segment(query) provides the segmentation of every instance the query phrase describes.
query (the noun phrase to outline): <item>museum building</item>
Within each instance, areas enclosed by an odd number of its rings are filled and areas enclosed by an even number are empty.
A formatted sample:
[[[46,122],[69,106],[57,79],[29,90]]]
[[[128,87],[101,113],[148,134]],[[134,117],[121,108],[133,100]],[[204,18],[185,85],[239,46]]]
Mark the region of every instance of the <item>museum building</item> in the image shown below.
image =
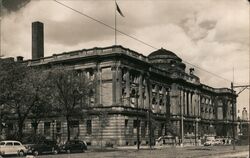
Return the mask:
[[[106,144],[123,145],[133,145],[137,144],[137,132],[139,128],[139,140],[140,144],[147,144],[154,141],[161,136],[168,135],[176,136],[177,143],[183,143],[190,138],[198,139],[205,136],[211,136],[232,137],[233,129],[233,114],[236,110],[236,100],[237,96],[235,92],[228,88],[214,88],[200,82],[199,77],[195,75],[195,72],[193,68],[186,70],[186,66],[178,56],[173,52],[162,48],[151,53],[147,56],[119,45],[107,47],[99,47],[55,54],[44,58],[43,47],[43,37],[38,37],[43,35],[43,24],[39,22],[35,22],[33,27],[32,37],[32,59],[23,61],[29,66],[58,65],[63,65],[85,75],[89,80],[96,80],[95,95],[89,98],[89,107],[92,109],[87,118],[72,121],[71,130],[71,137],[84,140],[90,145]],[[63,117],[59,116],[54,118],[46,118],[38,124],[38,132],[45,135],[49,138],[56,136],[57,140],[63,141],[67,139],[67,123]],[[28,121],[25,125],[25,131],[32,129],[32,123]],[[105,113],[105,122],[99,115],[101,111]]]

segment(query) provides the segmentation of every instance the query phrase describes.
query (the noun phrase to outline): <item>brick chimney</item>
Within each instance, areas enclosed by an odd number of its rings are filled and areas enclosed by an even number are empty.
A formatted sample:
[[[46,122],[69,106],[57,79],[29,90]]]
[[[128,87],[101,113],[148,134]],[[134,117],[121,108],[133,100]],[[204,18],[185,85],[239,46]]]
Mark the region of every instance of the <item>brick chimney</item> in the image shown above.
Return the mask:
[[[43,23],[42,23],[38,21],[37,22],[33,22],[32,25],[32,59],[36,59],[44,57],[44,27]]]

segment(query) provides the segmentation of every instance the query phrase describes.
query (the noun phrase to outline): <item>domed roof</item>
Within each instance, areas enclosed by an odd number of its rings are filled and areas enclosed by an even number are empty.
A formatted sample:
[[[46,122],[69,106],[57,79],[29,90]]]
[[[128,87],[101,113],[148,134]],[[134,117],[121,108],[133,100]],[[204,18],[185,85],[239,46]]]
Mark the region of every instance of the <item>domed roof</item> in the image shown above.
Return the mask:
[[[177,57],[178,56],[174,53],[168,50],[162,48],[160,49],[159,49],[155,51],[148,55],[150,56],[148,57],[161,55],[173,56]]]
[[[182,63],[182,59],[180,58],[174,53],[168,50],[162,48],[160,49],[155,51],[148,55],[149,62],[155,66],[162,69],[169,71],[175,70],[176,71],[185,71],[185,67],[186,67],[184,63]]]
[[[163,48],[159,49],[155,51],[148,55],[149,60],[158,59],[172,59],[180,61],[182,61],[181,58],[180,58],[174,53],[170,51]]]

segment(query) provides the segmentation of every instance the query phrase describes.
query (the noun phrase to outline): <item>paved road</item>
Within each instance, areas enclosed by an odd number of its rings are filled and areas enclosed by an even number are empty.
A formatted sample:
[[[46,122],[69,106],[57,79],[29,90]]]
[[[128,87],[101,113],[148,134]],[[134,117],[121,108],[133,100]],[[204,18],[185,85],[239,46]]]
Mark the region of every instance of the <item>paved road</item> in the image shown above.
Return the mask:
[[[244,151],[240,152],[231,154],[227,154],[219,157],[222,158],[249,158],[249,151]]]
[[[84,153],[67,154],[49,155],[45,155],[35,157],[37,158],[202,158],[219,158],[240,157],[244,158],[248,156],[248,146],[246,146],[236,147],[235,151],[232,150],[232,146],[215,146],[211,147],[167,147],[159,149],[150,150],[146,149],[144,149],[137,151],[136,148],[129,148],[115,149],[117,150],[111,149],[103,151],[96,151],[90,150]]]

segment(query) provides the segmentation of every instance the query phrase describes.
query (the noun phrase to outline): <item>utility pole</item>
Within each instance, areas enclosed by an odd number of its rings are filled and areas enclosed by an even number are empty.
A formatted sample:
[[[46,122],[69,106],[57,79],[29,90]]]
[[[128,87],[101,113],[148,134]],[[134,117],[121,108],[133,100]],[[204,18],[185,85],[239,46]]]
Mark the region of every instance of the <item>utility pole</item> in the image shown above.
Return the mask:
[[[184,124],[183,121],[184,123],[183,118],[184,120],[183,115],[183,104],[181,104],[181,102],[183,98],[181,96],[181,89],[180,92],[180,106],[181,120],[181,142],[180,146],[182,147],[183,146],[184,138],[184,126],[183,128]]]
[[[244,91],[245,90],[250,88],[250,85],[244,85],[234,86],[232,82],[231,84],[232,96],[233,99],[233,94],[234,88],[243,88],[235,95],[238,95]],[[233,125],[233,130],[234,140],[233,144],[234,142],[233,146],[234,144],[233,148],[235,151],[235,137],[234,133],[235,135],[234,127]],[[248,133],[250,129],[250,124],[248,121]],[[235,111],[233,108],[232,112],[233,110],[233,123],[234,121],[234,111]],[[249,133],[248,135],[249,142],[250,144]],[[250,147],[249,145],[249,149],[250,151]],[[250,112],[249,115],[250,117]]]
[[[231,82],[231,86],[232,96],[232,123],[233,127],[232,125],[233,135],[233,150],[235,150],[235,127],[234,122],[235,124],[235,117],[234,119],[235,115],[235,111],[234,98],[233,94],[234,90],[233,91],[234,85],[233,87],[233,82]]]
[[[135,95],[136,99],[136,106],[137,106],[136,110],[137,110],[136,118],[137,122],[136,120],[137,124],[136,122],[137,126],[137,150],[141,149],[140,148],[140,134],[139,136],[140,129],[139,116],[138,118],[139,112],[139,104],[138,106],[139,93],[138,95],[139,92],[138,88]]]

